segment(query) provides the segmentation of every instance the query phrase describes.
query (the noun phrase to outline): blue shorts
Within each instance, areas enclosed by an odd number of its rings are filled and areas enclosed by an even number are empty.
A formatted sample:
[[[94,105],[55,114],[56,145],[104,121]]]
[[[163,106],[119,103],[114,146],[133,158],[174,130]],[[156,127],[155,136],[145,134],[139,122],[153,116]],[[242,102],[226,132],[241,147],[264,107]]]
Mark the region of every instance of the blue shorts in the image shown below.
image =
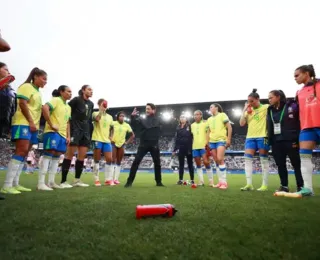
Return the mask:
[[[319,144],[320,142],[320,128],[313,128],[309,129],[305,129],[300,132],[299,140],[300,142],[307,141],[313,141]]]
[[[111,152],[112,152],[112,147],[111,143],[105,143],[97,141],[94,141],[94,149],[100,149],[102,153]]]
[[[198,157],[202,157],[204,153],[205,155],[206,151],[205,149],[194,149],[193,151],[192,149],[192,154],[194,158]]]
[[[210,150],[216,150],[218,147],[223,146],[225,147],[226,146],[226,142],[222,141],[218,141],[220,142],[210,142],[209,144]]]
[[[43,135],[43,138],[44,150],[52,150],[64,153],[66,152],[67,148],[66,138],[62,137],[59,133],[53,132],[48,132]]]
[[[255,151],[263,149],[264,150],[269,151],[270,148],[268,144],[267,138],[247,138],[245,143],[245,147],[246,151],[248,149],[255,150]]]
[[[11,136],[12,141],[19,140],[29,140],[31,144],[38,144],[38,131],[34,132],[32,132],[30,131],[30,127],[25,125],[15,125],[11,127]]]

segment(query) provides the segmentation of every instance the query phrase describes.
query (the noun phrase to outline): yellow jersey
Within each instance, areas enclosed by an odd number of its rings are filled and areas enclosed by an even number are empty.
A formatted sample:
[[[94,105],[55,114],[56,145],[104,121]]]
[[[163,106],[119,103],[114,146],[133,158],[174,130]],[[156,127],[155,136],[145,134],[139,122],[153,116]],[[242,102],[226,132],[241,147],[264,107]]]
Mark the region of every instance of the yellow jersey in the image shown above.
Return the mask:
[[[226,123],[230,122],[228,116],[224,113],[218,113],[217,115],[213,116],[210,117],[207,121],[207,126],[210,131],[210,137],[209,142],[213,142],[211,143],[218,142],[225,142],[227,139],[227,130]]]
[[[261,104],[259,108],[253,109],[251,114],[245,113],[245,117],[248,125],[247,138],[258,138],[267,137],[267,112],[269,105],[263,105]]]
[[[19,87],[17,91],[17,98],[19,99],[23,99],[27,101],[27,105],[32,119],[38,130],[40,125],[40,120],[42,112],[42,98],[38,88],[30,83],[25,83]],[[14,115],[12,121],[12,125],[24,125],[29,126],[29,123],[22,113],[21,109],[19,104],[18,103],[17,110]]]
[[[192,149],[196,150],[197,149],[205,149],[206,143],[206,137],[207,127],[207,123],[203,121],[199,122],[200,123],[195,122],[191,124],[191,132],[193,136],[193,142]]]
[[[113,125],[113,120],[112,116],[106,113],[103,113],[99,122],[95,121],[96,116],[100,113],[98,112],[94,112],[92,115],[94,128],[92,136],[92,140],[95,141],[106,143],[110,143],[111,142],[109,136],[110,138],[110,129]]]
[[[51,101],[47,103],[50,109],[50,121],[51,121],[53,125],[57,125],[59,128],[58,132],[62,137],[66,138],[67,136],[67,128],[71,115],[71,107],[60,97],[54,97]],[[53,132],[54,132],[51,128],[47,122],[46,122],[45,126],[44,133]]]
[[[126,140],[126,134],[128,133],[132,133],[132,129],[130,125],[128,123],[124,122],[122,124],[117,121],[114,121],[113,124],[114,133],[113,136],[113,140],[115,144],[116,147],[122,147]]]

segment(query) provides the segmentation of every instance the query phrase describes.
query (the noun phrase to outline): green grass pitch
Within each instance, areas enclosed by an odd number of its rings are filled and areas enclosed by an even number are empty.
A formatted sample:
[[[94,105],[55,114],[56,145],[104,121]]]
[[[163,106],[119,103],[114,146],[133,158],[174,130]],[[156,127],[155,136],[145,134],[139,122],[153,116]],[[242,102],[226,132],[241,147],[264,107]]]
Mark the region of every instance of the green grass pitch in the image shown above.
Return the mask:
[[[46,192],[34,191],[17,195],[7,195],[5,200],[0,202],[0,260],[73,259],[81,260],[96,259],[136,259],[141,260],[220,259],[320,259],[320,176],[314,176],[316,197],[297,199],[272,196],[273,192],[279,185],[278,176],[270,176],[269,192],[240,192],[240,188],[245,182],[245,175],[229,175],[229,190],[223,191],[208,187],[193,189],[188,186],[176,186],[177,174],[163,174],[163,182],[167,187],[155,187],[153,174],[138,174],[132,188],[126,190],[123,186],[127,174],[123,173],[120,187],[100,187],[76,188]],[[139,204],[157,204],[170,203],[175,205],[179,212],[171,219],[160,218],[135,220],[135,207]],[[23,174],[20,183],[35,190],[38,175],[28,175]],[[93,183],[92,174],[83,174],[83,182]],[[261,183],[261,175],[254,175],[254,185],[257,189]],[[294,177],[290,175],[290,187],[294,188]],[[0,181],[2,186],[5,172],[0,172]],[[73,179],[73,174],[68,175],[69,182]]]

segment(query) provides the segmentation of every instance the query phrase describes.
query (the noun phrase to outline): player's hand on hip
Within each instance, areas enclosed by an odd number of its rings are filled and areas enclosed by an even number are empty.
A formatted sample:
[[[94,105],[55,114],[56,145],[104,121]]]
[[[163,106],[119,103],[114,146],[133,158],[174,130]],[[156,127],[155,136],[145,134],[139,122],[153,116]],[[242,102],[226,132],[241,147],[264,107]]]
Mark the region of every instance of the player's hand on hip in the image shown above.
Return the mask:
[[[231,142],[232,141],[228,140],[226,142],[226,148],[230,147],[231,146]]]
[[[59,131],[59,127],[56,125],[52,125],[51,128],[53,131],[58,132]]]
[[[36,125],[32,122],[30,124],[29,122],[30,131],[32,132],[36,132],[37,130],[37,129]]]

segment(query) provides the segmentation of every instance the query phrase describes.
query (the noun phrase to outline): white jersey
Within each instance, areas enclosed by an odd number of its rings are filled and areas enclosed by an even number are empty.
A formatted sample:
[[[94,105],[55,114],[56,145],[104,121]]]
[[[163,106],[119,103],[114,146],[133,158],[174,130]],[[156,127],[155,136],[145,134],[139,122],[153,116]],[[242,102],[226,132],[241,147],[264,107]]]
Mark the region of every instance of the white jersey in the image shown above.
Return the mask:
[[[84,160],[84,164],[83,164],[85,168],[87,166],[88,160],[86,157]]]

